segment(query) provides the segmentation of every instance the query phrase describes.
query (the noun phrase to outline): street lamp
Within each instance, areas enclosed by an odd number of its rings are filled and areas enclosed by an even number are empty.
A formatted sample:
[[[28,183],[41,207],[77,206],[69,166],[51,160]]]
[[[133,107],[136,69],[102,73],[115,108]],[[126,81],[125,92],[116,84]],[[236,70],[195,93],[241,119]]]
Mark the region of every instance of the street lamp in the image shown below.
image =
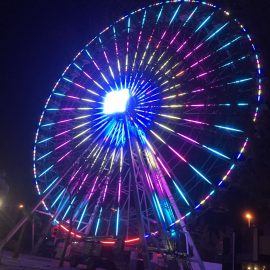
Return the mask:
[[[19,210],[20,209],[24,208],[24,206],[21,202],[18,206]]]
[[[245,215],[246,220],[247,218],[248,224],[249,229],[251,225],[251,221],[253,218],[253,216],[250,212],[246,212]]]

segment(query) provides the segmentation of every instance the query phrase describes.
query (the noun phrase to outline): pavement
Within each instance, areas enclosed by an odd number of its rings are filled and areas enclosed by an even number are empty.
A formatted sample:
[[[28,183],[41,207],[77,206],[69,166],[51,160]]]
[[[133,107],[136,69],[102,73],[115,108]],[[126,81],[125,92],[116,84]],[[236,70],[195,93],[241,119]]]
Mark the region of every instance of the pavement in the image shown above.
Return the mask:
[[[80,265],[76,268],[72,267],[70,267],[68,262],[65,262],[63,267],[61,268],[58,267],[59,262],[60,261],[55,259],[35,256],[24,254],[20,254],[19,258],[15,259],[11,256],[14,255],[10,252],[3,252],[2,257],[2,262],[0,265],[0,270],[58,270],[62,269],[65,270],[86,269],[86,266]]]

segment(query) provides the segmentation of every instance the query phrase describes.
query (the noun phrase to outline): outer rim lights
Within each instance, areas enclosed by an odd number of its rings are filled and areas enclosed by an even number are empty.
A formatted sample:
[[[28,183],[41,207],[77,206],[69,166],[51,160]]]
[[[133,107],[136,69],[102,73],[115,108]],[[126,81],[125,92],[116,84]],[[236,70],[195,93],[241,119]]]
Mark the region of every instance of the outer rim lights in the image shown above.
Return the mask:
[[[108,115],[118,113],[122,113],[126,111],[127,103],[129,99],[130,95],[129,90],[127,89],[122,89],[113,91],[107,93],[104,99],[103,109],[103,113]]]

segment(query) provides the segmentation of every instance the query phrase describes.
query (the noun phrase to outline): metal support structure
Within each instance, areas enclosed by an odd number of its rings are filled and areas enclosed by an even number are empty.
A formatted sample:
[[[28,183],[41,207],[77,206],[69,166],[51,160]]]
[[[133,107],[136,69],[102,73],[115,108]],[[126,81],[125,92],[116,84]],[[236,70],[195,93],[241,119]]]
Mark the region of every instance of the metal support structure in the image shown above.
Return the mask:
[[[139,170],[136,170],[136,162],[134,158],[133,151],[133,146],[131,141],[130,132],[127,121],[126,119],[125,123],[128,136],[128,140],[130,157],[132,165],[132,167],[131,174],[134,181],[135,192],[134,197],[135,204],[139,226],[139,235],[142,242],[143,253],[144,259],[144,268],[145,270],[150,269],[150,262],[148,250],[146,241],[145,236],[145,231],[144,220],[142,215],[142,211],[140,201],[139,188],[138,184],[139,176]]]
[[[25,223],[22,227],[20,232],[19,237],[16,244],[13,255],[13,258],[17,259],[19,256],[20,251],[21,247],[22,240],[23,238],[27,223]]]
[[[33,250],[34,249],[35,239],[35,219],[33,215],[32,220],[32,225],[31,223],[32,227],[31,225],[32,232],[31,245],[31,249]]]
[[[146,230],[145,229],[144,218],[142,214],[141,203],[140,205],[139,198],[139,190],[137,186],[136,189],[134,196],[135,204],[137,215],[137,217],[139,221],[140,226],[139,227],[139,232],[140,238],[142,242],[143,253],[144,261],[144,269],[150,269],[150,261],[149,256],[145,235]],[[136,187],[138,184],[136,177],[134,179]]]
[[[69,230],[67,234],[67,236],[64,243],[64,247],[60,258],[58,266],[59,268],[64,266],[65,256],[66,258],[66,252],[71,238],[71,234],[73,227],[73,221],[74,211],[74,207],[72,206],[71,205],[72,209],[71,217],[70,219]]]
[[[186,227],[186,225],[183,219],[181,219],[182,216],[177,206],[169,189],[167,188],[165,188],[166,193],[171,205],[174,210],[177,217],[179,221],[182,232],[184,233],[186,245],[186,250],[188,257],[190,254],[190,247],[192,247],[193,255],[192,261],[197,263],[199,266],[200,270],[206,270],[202,260],[198,251],[189,232]],[[160,176],[161,180],[164,180],[162,176],[162,174],[160,171]],[[163,159],[161,155],[159,155],[159,157],[163,162]],[[177,178],[173,175],[174,178],[176,179]]]
[[[50,218],[47,223],[45,227],[43,229],[41,235],[35,244],[32,250],[32,254],[37,255],[39,249],[41,245],[49,231],[51,227],[51,223],[52,219]]]

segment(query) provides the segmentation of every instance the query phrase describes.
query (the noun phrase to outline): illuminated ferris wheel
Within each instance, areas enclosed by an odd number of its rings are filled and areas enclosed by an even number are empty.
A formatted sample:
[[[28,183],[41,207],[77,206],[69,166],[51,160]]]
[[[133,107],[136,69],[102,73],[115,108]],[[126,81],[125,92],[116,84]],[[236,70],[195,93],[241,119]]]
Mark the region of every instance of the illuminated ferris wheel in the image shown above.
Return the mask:
[[[40,196],[48,195],[42,204],[56,223],[64,225],[71,221],[78,235],[107,236],[127,239],[148,238],[161,233],[172,237],[177,226],[194,211],[198,210],[217,190],[232,172],[246,147],[252,123],[256,121],[261,92],[261,71],[259,59],[250,36],[244,27],[227,12],[205,2],[191,1],[167,1],[140,9],[125,16],[105,29],[88,43],[76,56],[56,84],[44,108],[37,131],[34,152],[34,171],[37,191]]]

